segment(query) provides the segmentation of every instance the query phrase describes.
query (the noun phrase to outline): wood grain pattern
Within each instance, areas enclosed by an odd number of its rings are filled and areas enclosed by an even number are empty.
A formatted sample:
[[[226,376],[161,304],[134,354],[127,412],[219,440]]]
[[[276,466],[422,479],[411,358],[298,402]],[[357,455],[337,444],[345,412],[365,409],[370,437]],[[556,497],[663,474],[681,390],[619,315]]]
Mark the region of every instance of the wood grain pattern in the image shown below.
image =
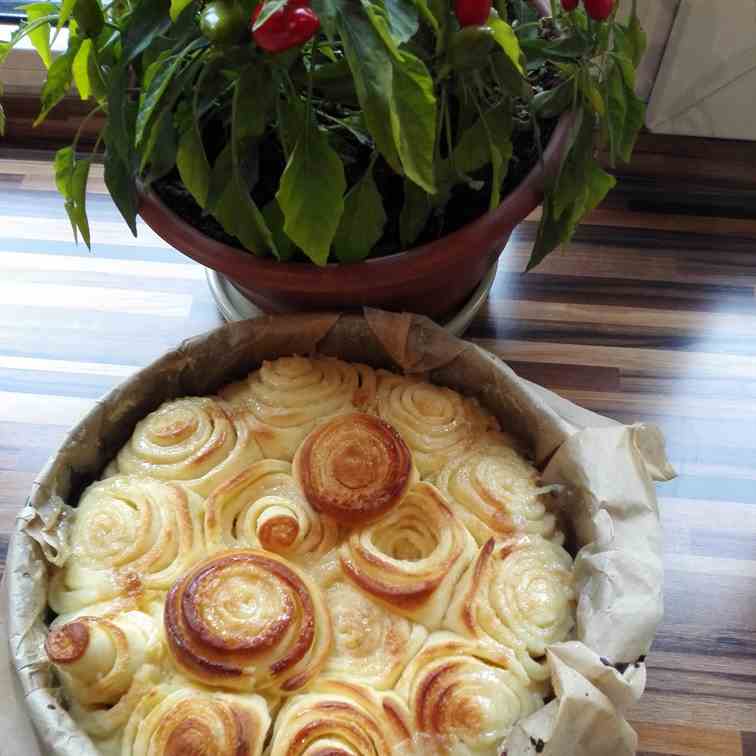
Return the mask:
[[[666,541],[666,616],[650,659],[648,693],[632,713],[644,756],[756,756],[756,433],[756,224],[751,217],[704,217],[677,212],[657,213],[646,203],[636,209],[618,193],[592,216],[568,251],[559,252],[533,273],[522,275],[537,227],[535,217],[520,225],[503,256],[491,299],[468,335],[509,362],[521,374],[591,408],[626,422],[649,419],[662,425],[680,478],[660,490]],[[220,324],[201,269],[142,228],[139,241],[132,238],[99,184],[90,201],[95,253],[73,244],[62,204],[54,191],[49,163],[24,154],[13,158],[6,152],[0,162],[0,559],[4,557],[9,532],[37,471],[73,422],[108,389],[185,338]],[[699,155],[693,167],[676,158],[669,169],[682,185],[696,169],[708,181],[725,180],[720,168]],[[726,188],[742,190],[754,178],[751,171],[736,174]],[[642,159],[653,162],[659,155],[646,150]],[[732,148],[716,147],[725,159]]]

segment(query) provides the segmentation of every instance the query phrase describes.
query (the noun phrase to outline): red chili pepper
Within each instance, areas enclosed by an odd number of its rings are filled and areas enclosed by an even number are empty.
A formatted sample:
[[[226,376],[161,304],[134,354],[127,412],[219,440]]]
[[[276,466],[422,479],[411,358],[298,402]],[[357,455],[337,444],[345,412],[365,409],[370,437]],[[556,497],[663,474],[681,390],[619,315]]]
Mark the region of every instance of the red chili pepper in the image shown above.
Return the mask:
[[[487,22],[491,14],[492,6],[492,0],[455,0],[455,14],[461,27],[474,26],[482,26]]]
[[[593,20],[600,21],[604,21],[609,18],[614,8],[615,3],[614,0],[584,0],[585,7],[588,14]]]
[[[303,44],[313,37],[318,31],[320,27],[320,22],[318,17],[305,0],[290,0],[285,7],[274,13],[268,18],[262,26],[252,32],[253,37],[258,46],[270,53],[279,53]],[[251,29],[262,11],[265,3],[261,2],[254,10],[251,21]]]
[[[568,12],[571,12],[575,10],[579,4],[579,0],[561,0],[563,9]]]

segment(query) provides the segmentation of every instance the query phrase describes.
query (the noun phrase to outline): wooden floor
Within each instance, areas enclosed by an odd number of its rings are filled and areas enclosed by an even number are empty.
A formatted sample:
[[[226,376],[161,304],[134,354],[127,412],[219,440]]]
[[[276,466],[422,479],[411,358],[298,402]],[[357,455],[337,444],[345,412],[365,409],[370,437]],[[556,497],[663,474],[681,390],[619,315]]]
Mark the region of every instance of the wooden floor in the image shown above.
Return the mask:
[[[556,255],[534,273],[521,275],[535,234],[534,219],[522,224],[503,256],[492,297],[468,335],[504,358],[520,373],[585,406],[624,421],[649,420],[662,425],[680,478],[660,489],[666,537],[666,617],[650,659],[648,692],[632,715],[645,755],[756,756],[756,221],[630,211],[621,193],[590,219],[568,252]],[[183,339],[221,323],[200,269],[144,229],[138,241],[131,238],[97,178],[90,203],[95,253],[74,245],[47,163],[17,159],[0,159],[0,543],[4,557],[9,532],[37,471],[68,428],[103,392]]]

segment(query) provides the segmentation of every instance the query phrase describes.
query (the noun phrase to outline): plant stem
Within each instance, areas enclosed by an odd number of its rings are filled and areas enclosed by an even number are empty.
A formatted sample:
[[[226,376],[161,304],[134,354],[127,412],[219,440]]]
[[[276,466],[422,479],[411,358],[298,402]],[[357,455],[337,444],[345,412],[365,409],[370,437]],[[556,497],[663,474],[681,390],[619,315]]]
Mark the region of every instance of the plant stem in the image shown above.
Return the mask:
[[[517,24],[513,26],[513,29],[516,33],[522,31],[526,30],[530,28],[540,27],[540,21],[533,21],[535,22],[530,22],[523,24]]]
[[[559,29],[558,17],[557,0],[550,0],[550,12],[554,23],[555,29]]]
[[[98,105],[90,111],[84,118],[78,128],[72,145],[72,149],[74,154],[74,160],[76,155],[79,140],[84,128],[93,116],[104,109],[103,105]],[[98,143],[100,138],[101,134],[98,137]]]

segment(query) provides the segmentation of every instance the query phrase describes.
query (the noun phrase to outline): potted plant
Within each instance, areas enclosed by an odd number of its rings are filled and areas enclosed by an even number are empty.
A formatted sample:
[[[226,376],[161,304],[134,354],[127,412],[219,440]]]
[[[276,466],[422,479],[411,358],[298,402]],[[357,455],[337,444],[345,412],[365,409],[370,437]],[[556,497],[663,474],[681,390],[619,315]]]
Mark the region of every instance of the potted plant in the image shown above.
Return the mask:
[[[42,121],[73,86],[106,120],[94,153],[104,151],[106,186],[134,234],[138,214],[175,248],[228,276],[252,301],[272,311],[369,305],[410,309],[438,317],[462,304],[500,254],[513,228],[543,201],[542,217],[530,267],[570,238],[581,218],[601,201],[615,182],[597,161],[597,145],[604,145],[612,161],[629,160],[645,109],[634,93],[634,77],[646,43],[633,3],[623,18],[616,0],[367,0],[66,0],[58,6],[41,1],[25,6],[28,20],[0,50],[0,59],[22,37],[29,36],[49,68],[38,121]],[[76,141],[55,155],[56,181],[75,232],[90,245],[85,196],[92,155],[81,154]],[[68,25],[68,49],[51,61],[50,37]]]

